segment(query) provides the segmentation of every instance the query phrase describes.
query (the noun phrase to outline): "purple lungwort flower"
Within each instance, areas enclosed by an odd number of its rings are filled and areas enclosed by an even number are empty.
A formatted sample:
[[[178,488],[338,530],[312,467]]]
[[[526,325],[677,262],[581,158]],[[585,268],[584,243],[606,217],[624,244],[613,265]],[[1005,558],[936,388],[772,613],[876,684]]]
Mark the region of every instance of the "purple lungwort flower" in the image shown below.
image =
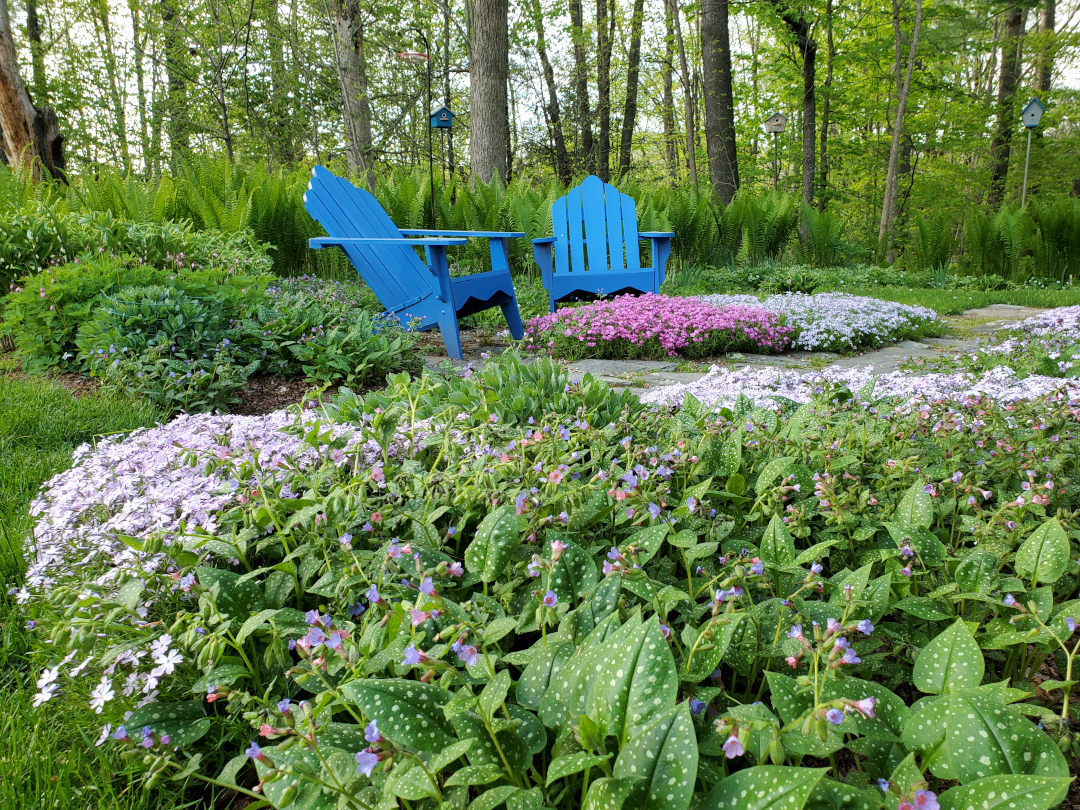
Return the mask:
[[[374,604],[380,602],[380,595],[376,585],[372,584],[368,590],[366,591],[365,596],[370,602]]]
[[[478,660],[478,652],[475,646],[469,645],[462,645],[456,652],[459,659],[468,666],[472,666],[476,664]]]
[[[1016,601],[1015,597],[1011,594],[1007,594],[1003,600],[1003,604],[1011,607],[1015,605]]]
[[[420,584],[419,589],[422,593],[429,595],[435,595],[435,589],[431,577],[425,577]]]
[[[422,658],[422,653],[416,648],[414,644],[410,644],[404,651],[403,664],[409,666],[415,665],[420,663]]]
[[[733,759],[743,755],[745,751],[743,746],[736,735],[732,734],[723,744],[722,749],[727,759]]]
[[[701,713],[706,708],[706,704],[704,701],[694,698],[689,701],[689,707],[692,714],[697,715]]]
[[[840,709],[834,708],[830,708],[825,715],[828,722],[834,725],[840,725],[844,719],[844,714]]]
[[[933,792],[928,790],[916,790],[914,797],[914,805],[917,810],[940,810],[940,805],[937,799],[937,795]]]
[[[861,659],[853,648],[849,647],[844,650],[842,658],[843,663],[851,665],[861,663]]]
[[[553,607],[557,604],[558,600],[557,594],[552,590],[548,590],[543,598],[543,603],[548,607]]]
[[[306,623],[310,625],[314,625],[318,623],[320,618],[320,614],[318,610],[313,609],[306,612],[305,615],[305,619]]]
[[[263,756],[260,745],[256,741],[252,741],[244,753],[249,758],[259,760]]]
[[[803,638],[803,628],[801,624],[794,624],[788,632],[787,635],[788,638],[799,639]]]
[[[865,619],[857,622],[856,628],[859,632],[865,635],[869,635],[873,633],[875,628],[869,619]]]
[[[374,718],[365,728],[365,740],[371,744],[378,743],[382,738],[377,726],[377,722]]]
[[[278,711],[282,713],[288,715],[291,711],[291,703],[290,699],[286,698],[278,702],[277,707]]]
[[[659,517],[662,511],[658,505],[654,503],[650,503],[648,506],[649,513],[654,519]]]
[[[379,761],[378,755],[366,749],[354,755],[354,758],[357,764],[357,769],[360,774],[366,777],[370,778],[373,770],[378,765]]]

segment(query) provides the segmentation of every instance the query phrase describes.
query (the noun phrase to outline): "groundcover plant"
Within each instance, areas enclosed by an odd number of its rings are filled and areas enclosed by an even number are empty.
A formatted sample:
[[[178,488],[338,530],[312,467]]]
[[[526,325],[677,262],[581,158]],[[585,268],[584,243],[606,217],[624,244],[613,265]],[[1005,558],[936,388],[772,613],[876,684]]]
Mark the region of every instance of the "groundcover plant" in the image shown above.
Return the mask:
[[[628,358],[701,357],[729,351],[776,352],[786,347],[793,329],[785,325],[782,318],[759,307],[735,305],[722,310],[696,299],[652,294],[637,296],[628,294],[580,306],[561,308],[555,312],[532,319],[526,329],[526,347],[568,359],[585,357]]]
[[[936,313],[926,307],[906,305],[868,297],[832,292],[815,294],[788,293],[766,297],[762,300],[753,295],[705,295],[700,299],[718,307],[745,306],[761,308],[785,316],[785,324],[795,329],[790,341],[794,348],[819,351],[849,351],[879,346],[905,339],[915,339],[940,332],[942,325]]]
[[[800,404],[759,408],[745,397],[716,412],[689,397],[677,413],[651,410],[587,377],[577,385],[549,361],[527,366],[512,356],[459,380],[397,376],[382,395],[341,393],[332,407],[256,419],[200,416],[79,454],[74,469],[53,479],[38,502],[36,579],[21,598],[42,649],[37,703],[93,685],[87,699],[104,724],[98,741],[144,761],[148,780],[202,779],[279,807],[322,808],[733,808],[1050,808],[1066,797],[1080,713],[1072,700],[1078,652],[1077,403],[1061,393],[999,406],[990,400],[934,401],[897,409],[834,384]]]

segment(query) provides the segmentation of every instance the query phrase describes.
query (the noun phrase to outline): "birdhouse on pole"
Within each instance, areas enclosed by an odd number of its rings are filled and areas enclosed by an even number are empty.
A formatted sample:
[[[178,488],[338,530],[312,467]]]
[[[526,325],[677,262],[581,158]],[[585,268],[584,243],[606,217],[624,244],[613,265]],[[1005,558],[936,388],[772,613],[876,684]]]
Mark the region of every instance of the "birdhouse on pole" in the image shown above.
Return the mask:
[[[764,124],[766,132],[773,134],[781,133],[785,131],[788,118],[783,114],[779,112],[774,112],[765,119]]]
[[[451,128],[454,114],[447,106],[441,105],[431,113],[430,120],[430,127],[434,129],[438,128],[443,129],[447,129]]]
[[[1045,111],[1045,107],[1037,97],[1032,97],[1022,110],[1022,119],[1025,127],[1029,129],[1036,128],[1039,124],[1042,115]]]

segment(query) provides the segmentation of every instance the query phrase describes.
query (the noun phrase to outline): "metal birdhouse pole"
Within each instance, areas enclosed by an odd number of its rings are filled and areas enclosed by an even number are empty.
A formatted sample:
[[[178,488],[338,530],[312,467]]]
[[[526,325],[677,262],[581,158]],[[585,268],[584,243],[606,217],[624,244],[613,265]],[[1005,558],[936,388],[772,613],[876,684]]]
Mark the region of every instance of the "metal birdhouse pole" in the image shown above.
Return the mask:
[[[399,60],[413,64],[426,64],[426,100],[425,111],[430,115],[431,105],[431,65],[430,48],[427,38],[423,32],[416,28],[411,28],[406,31],[415,33],[424,44],[425,53],[405,52],[396,55]],[[433,161],[433,149],[431,128],[429,124],[427,128],[427,145],[429,169],[430,217],[430,227],[433,231],[436,227],[435,210]]]
[[[779,167],[778,152],[779,134],[783,133],[786,128],[787,119],[782,113],[776,112],[767,117],[764,122],[766,131],[774,136],[774,162],[773,166],[774,182],[774,193],[778,192],[778,165]]]
[[[1022,112],[1022,119],[1027,131],[1027,141],[1024,173],[1022,191],[1022,209],[1026,203],[1026,190],[1028,179],[1032,132],[1038,125],[1045,108],[1037,97],[1033,97],[1025,106]]]

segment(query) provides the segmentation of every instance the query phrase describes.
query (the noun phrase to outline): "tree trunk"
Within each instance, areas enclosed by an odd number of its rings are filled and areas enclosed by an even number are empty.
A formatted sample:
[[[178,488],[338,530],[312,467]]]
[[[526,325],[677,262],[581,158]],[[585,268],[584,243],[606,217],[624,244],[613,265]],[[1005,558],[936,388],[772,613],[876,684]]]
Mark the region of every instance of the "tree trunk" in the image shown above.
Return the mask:
[[[734,107],[728,17],[728,0],[701,0],[701,28],[705,121],[705,136],[711,182],[718,197],[726,206],[734,198],[739,186],[738,162],[734,118]]]
[[[15,168],[28,167],[34,179],[40,179],[42,167],[55,179],[66,181],[64,166],[63,137],[60,133],[58,119],[49,107],[36,108],[22,80],[19,70],[18,56],[13,37],[8,0],[0,0],[0,142],[9,164]]]
[[[449,0],[444,0],[442,5],[443,11],[443,105],[452,110],[451,103],[450,56],[450,37],[451,33]],[[455,163],[453,130],[451,128],[446,130],[445,134],[447,149],[446,163],[448,170],[448,176],[452,181],[455,170]]]
[[[166,128],[169,139],[174,170],[190,149],[190,140],[187,107],[187,86],[184,67],[186,60],[186,47],[179,23],[177,10],[169,1],[161,5],[163,27],[165,34],[165,67],[168,80],[166,107]]]
[[[152,154],[151,149],[145,80],[145,68],[144,64],[146,39],[141,24],[141,12],[139,0],[129,0],[128,5],[132,21],[134,62],[140,138],[140,150],[144,171],[152,175],[156,173],[156,155]]]
[[[370,191],[374,189],[376,180],[373,169],[370,112],[370,104],[367,94],[366,65],[362,13],[357,0],[332,0],[330,23],[333,31],[336,63],[343,104],[343,114],[348,144],[347,157],[350,173],[362,180]]]
[[[822,89],[822,109],[820,139],[820,182],[818,196],[818,207],[821,212],[825,211],[827,204],[827,194],[830,166],[828,160],[828,143],[831,113],[831,91],[834,75],[834,63],[836,52],[833,34],[833,0],[827,0],[826,7],[827,62],[826,69],[826,77]]]
[[[996,124],[990,147],[991,159],[991,173],[988,198],[988,205],[995,210],[1000,206],[1003,200],[1011,150],[1011,141],[1014,125],[1014,100],[1022,66],[1021,54],[1022,40],[1025,25],[1026,9],[1016,5],[1005,12],[1005,25],[1001,49],[1001,62],[998,85]]]
[[[627,85],[619,148],[619,161],[617,177],[620,179],[630,171],[633,137],[636,120],[642,28],[644,15],[644,0],[634,0],[633,16],[631,22],[631,36],[628,56]],[[670,92],[670,71],[667,77],[667,88]]]
[[[687,166],[691,182],[697,186],[698,181],[695,143],[696,123],[690,72],[686,55],[686,51],[681,29],[680,10],[677,0],[667,0],[670,4],[675,35],[675,41],[680,63],[680,73],[683,92],[686,133]]]
[[[131,169],[131,161],[127,137],[126,102],[118,72],[108,4],[107,0],[97,0],[94,4],[95,24],[100,26],[101,41],[104,46],[102,55],[108,87],[108,92],[111,103],[115,135],[123,169],[126,175]]]
[[[891,265],[893,260],[892,232],[897,209],[900,149],[907,99],[909,93],[921,27],[922,13],[922,0],[916,0],[914,22],[907,57],[906,69],[902,79],[900,73],[903,37],[900,21],[900,11],[904,0],[893,0],[893,23],[896,52],[897,103],[894,120],[878,240],[880,245],[884,242],[886,249],[886,260]]]
[[[582,0],[569,0],[569,8],[571,20],[574,58],[574,84],[576,96],[576,111],[577,123],[581,131],[580,151],[578,157],[578,163],[588,174],[595,174],[596,166],[590,110],[588,83],[589,72],[586,58],[585,45],[586,40],[583,24]]]
[[[608,0],[597,0],[596,11],[597,47],[598,109],[597,176],[605,182],[610,182],[610,143],[611,104],[610,95],[611,73],[610,74],[613,32],[609,29]],[[616,16],[612,13],[609,18],[613,26]]]
[[[279,0],[268,0],[267,15],[267,36],[270,59],[270,69],[272,98],[270,103],[273,137],[269,145],[271,153],[276,153],[281,162],[288,166],[294,163],[297,157],[288,114],[288,81],[285,61],[283,28],[280,23]]]
[[[37,0],[26,0],[26,31],[31,54],[31,64],[32,70],[31,77],[33,97],[37,104],[48,105],[47,82],[44,60],[45,49],[41,37],[41,27],[38,9]]]
[[[809,25],[800,46],[803,54],[802,151],[802,194],[808,205],[813,203],[816,168],[815,164],[816,102],[815,98],[816,44],[809,35]]]
[[[1035,88],[1036,92],[1044,94],[1043,102],[1045,102],[1045,95],[1051,90],[1054,62],[1055,42],[1054,42],[1056,7],[1056,0],[1043,0],[1040,24],[1040,32],[1046,35],[1042,39],[1042,51],[1039,58]]]
[[[675,126],[675,119],[673,93],[674,51],[674,27],[670,4],[667,0],[664,0],[665,22],[666,29],[665,42],[665,54],[663,64],[663,91],[662,112],[664,135],[665,154],[667,159],[669,173],[672,178],[677,180],[679,176],[679,167]]]
[[[562,125],[558,92],[553,69],[547,50],[542,7],[539,0],[533,0],[532,10],[537,38],[536,45],[548,94],[548,102],[545,109],[551,128],[555,154],[555,170],[560,183],[565,187],[571,183],[571,174]]]
[[[509,63],[508,20],[508,0],[473,0],[470,110],[470,164],[472,177],[489,184],[496,173],[505,183],[507,171],[507,145],[509,127],[507,89]]]

